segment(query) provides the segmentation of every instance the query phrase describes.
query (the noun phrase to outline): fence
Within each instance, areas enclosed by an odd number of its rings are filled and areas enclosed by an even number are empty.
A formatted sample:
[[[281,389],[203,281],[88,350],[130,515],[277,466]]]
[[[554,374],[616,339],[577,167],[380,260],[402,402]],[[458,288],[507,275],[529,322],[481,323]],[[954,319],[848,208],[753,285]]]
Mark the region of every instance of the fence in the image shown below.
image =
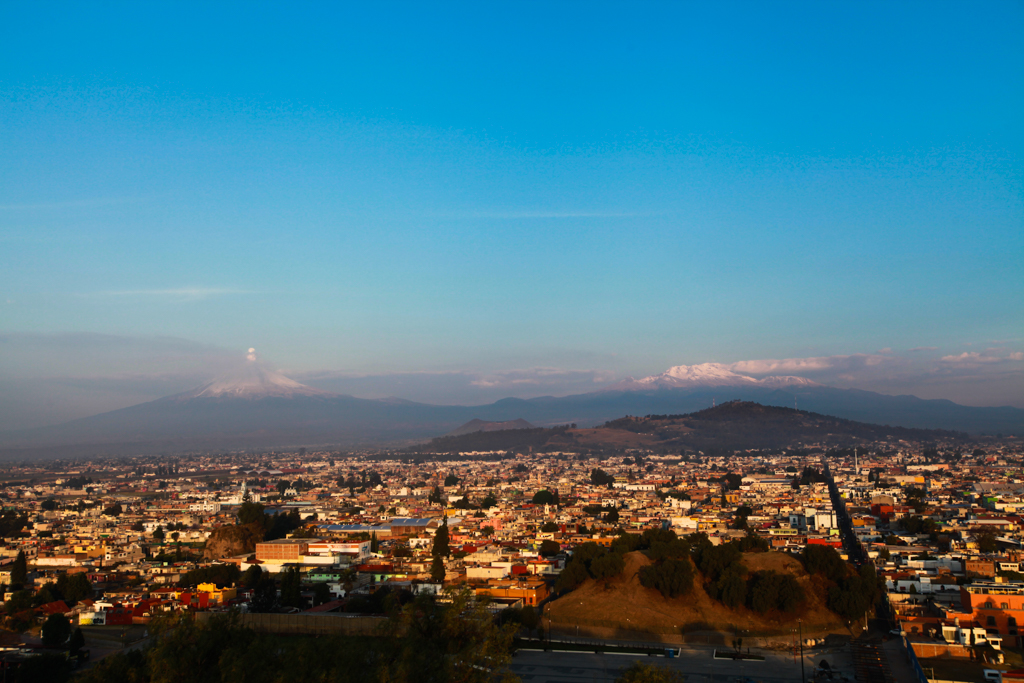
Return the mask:
[[[912,667],[918,679],[918,683],[929,683],[929,680],[926,676],[919,662],[912,646],[910,642],[906,636],[900,638],[900,641],[907,654]]]

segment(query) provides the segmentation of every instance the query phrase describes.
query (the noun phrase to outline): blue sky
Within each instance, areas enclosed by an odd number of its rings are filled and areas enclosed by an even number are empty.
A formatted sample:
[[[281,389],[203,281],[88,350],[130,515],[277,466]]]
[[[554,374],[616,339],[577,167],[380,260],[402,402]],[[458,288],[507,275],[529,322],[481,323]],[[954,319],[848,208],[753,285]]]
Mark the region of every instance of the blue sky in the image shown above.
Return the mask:
[[[200,374],[251,345],[291,375],[470,377],[472,381],[559,370],[594,384],[686,363],[867,355],[886,349],[905,360],[901,374],[836,373],[830,383],[988,404],[1024,402],[1024,189],[1024,5],[929,3],[523,3],[411,4],[6,3],[0,9],[0,335],[0,381],[55,377],[102,380]],[[493,391],[523,395],[577,391],[576,383],[532,383],[517,376]],[[492,396],[443,389],[437,400],[468,401]],[[190,362],[161,349],[191,348]],[[125,343],[152,353],[120,354]],[[121,403],[142,397],[134,384]],[[367,394],[389,394],[386,380]]]

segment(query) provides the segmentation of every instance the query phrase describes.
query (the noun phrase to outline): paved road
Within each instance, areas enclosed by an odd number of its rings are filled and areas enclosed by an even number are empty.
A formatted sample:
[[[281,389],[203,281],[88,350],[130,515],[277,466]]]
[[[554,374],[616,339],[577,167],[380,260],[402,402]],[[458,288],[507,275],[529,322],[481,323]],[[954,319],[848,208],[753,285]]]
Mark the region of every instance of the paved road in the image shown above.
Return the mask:
[[[673,658],[607,654],[519,651],[512,661],[511,670],[526,683],[612,683],[618,675],[634,661],[668,667],[683,674],[687,683],[733,683],[746,682],[769,683],[800,683],[800,662],[790,655],[765,652],[766,660],[762,662],[718,660],[713,659],[713,649],[684,647],[679,657]],[[835,652],[822,652],[805,655],[806,672],[810,677],[816,663],[823,658],[853,679],[852,659],[845,648]]]

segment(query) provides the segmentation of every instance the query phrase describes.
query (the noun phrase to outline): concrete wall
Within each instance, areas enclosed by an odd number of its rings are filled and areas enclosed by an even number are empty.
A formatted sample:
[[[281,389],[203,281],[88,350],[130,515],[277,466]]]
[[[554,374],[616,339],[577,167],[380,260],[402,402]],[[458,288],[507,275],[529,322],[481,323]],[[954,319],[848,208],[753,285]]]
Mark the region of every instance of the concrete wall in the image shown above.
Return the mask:
[[[940,657],[946,655],[957,658],[969,659],[971,654],[969,649],[957,644],[933,643],[922,643],[912,641],[911,645],[918,658],[929,658]]]
[[[300,613],[296,614],[240,614],[240,625],[258,632],[282,634],[311,635],[322,634],[377,635],[387,621],[386,617],[329,613]],[[212,617],[217,613],[200,612],[195,615],[201,621]]]

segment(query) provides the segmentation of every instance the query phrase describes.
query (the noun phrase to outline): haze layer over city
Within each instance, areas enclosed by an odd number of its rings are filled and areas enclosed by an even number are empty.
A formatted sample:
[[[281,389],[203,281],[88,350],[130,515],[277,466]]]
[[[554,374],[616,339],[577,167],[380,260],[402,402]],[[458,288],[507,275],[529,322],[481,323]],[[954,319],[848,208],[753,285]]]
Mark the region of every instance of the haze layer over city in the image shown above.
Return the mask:
[[[9,681],[317,680],[366,681],[993,681],[1024,680],[1022,533],[1024,498],[1024,10],[1020,3],[729,3],[7,4],[0,8],[0,577],[0,662]]]

